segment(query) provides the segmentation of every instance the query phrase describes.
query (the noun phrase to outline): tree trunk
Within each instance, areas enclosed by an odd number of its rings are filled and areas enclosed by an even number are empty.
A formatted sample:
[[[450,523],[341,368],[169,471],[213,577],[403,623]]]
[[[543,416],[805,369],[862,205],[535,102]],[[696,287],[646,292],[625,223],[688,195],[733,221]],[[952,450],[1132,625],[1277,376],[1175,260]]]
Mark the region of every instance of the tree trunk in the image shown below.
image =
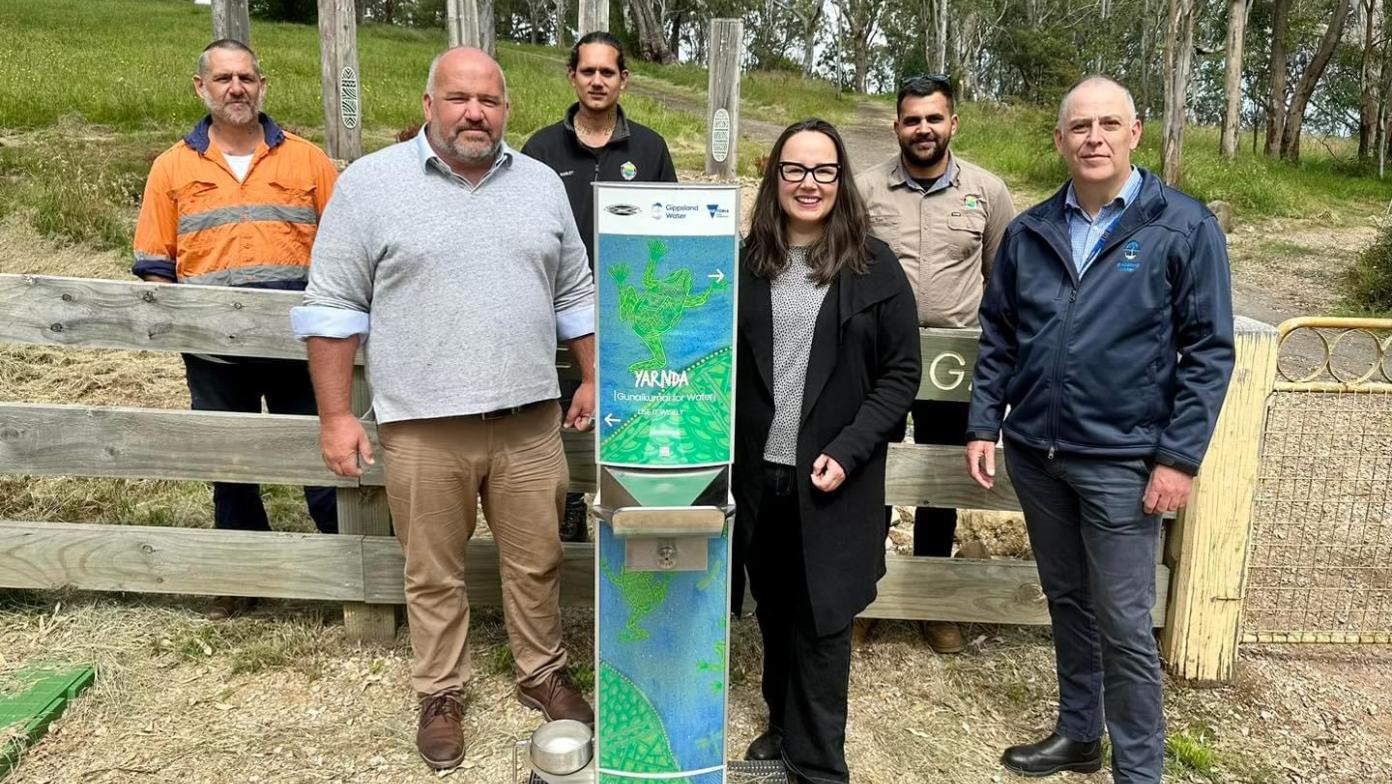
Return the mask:
[[[936,50],[934,63],[936,73],[942,74],[947,72],[947,45],[948,23],[948,0],[937,0],[937,27]]]
[[[563,48],[570,47],[568,23],[568,17],[569,11],[568,0],[555,0],[555,23],[556,33],[555,37],[557,46]]]
[[[1283,159],[1293,162],[1299,162],[1301,134],[1305,109],[1340,40],[1350,7],[1350,0],[1337,0],[1333,15],[1322,39],[1319,48],[1303,74],[1294,92],[1281,139],[1280,155]]]
[[[1267,109],[1267,130],[1265,146],[1265,155],[1278,156],[1287,114],[1286,92],[1287,84],[1287,41],[1291,0],[1274,0],[1272,12],[1272,35],[1270,69],[1270,84]]]
[[[496,56],[496,28],[494,0],[477,0],[479,32],[480,34],[481,48],[491,56]]]
[[[839,9],[846,18],[848,26],[847,32],[852,48],[853,77],[852,88],[855,92],[865,93],[871,47],[876,36],[879,17],[883,7],[883,0],[840,0]]]
[[[671,64],[676,58],[668,47],[656,9],[649,0],[629,0],[629,6],[636,27],[639,46],[639,55],[642,59],[662,64]]]
[[[802,71],[803,77],[809,79],[813,77],[815,69],[816,36],[824,16],[825,0],[815,0],[815,6],[809,15],[801,16],[803,40]]]
[[[1195,9],[1194,0],[1169,0],[1168,29],[1166,41],[1164,107],[1162,123],[1162,176],[1165,182],[1177,187],[1180,181],[1183,139],[1187,110],[1187,94],[1194,52],[1193,39]]]
[[[1229,0],[1227,24],[1225,79],[1226,108],[1222,130],[1221,149],[1223,157],[1230,160],[1234,159],[1237,153],[1241,120],[1242,73],[1247,4],[1245,0]]]
[[[675,13],[671,23],[671,29],[668,47],[673,54],[674,58],[679,59],[680,45],[680,35],[686,12],[684,9]]]
[[[1151,0],[1143,0],[1142,11],[1139,21],[1138,36],[1140,43],[1140,77],[1139,104],[1137,108],[1138,117],[1144,124],[1148,119],[1148,113],[1152,103],[1151,98],[1151,63],[1153,56],[1153,50],[1147,46],[1152,37],[1148,28],[1151,20]]]
[[[1379,91],[1382,74],[1378,48],[1383,35],[1384,7],[1383,0],[1360,0],[1360,6],[1363,12],[1363,46],[1361,76],[1362,88],[1360,100],[1359,147],[1359,161],[1367,161],[1374,150],[1374,139],[1378,129]]]

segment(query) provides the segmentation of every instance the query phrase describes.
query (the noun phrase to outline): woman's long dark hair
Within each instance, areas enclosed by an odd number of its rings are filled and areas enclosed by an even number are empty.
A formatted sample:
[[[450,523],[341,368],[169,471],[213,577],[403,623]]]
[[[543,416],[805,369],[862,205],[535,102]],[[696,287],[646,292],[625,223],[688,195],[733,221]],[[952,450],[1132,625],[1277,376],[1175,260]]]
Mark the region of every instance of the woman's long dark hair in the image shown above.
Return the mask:
[[[820,285],[830,284],[844,268],[863,275],[868,269],[869,255],[866,244],[868,233],[867,211],[853,179],[843,139],[832,125],[817,117],[792,124],[784,130],[775,143],[769,156],[755,201],[750,231],[745,240],[744,263],[753,276],[771,279],[777,277],[788,264],[788,246],[785,234],[786,216],[779,203],[778,192],[780,182],[779,167],[785,142],[794,134],[806,131],[818,132],[830,138],[834,144],[841,169],[835,201],[827,217],[822,237],[808,248],[806,261],[812,271],[812,277]]]

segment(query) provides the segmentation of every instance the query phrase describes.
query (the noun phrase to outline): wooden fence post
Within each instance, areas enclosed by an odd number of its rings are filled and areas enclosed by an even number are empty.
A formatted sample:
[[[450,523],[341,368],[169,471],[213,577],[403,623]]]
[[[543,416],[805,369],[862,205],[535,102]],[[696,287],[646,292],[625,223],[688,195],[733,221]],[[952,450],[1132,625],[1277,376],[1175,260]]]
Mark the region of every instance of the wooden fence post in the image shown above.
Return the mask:
[[[1167,616],[1161,637],[1161,654],[1172,676],[1204,684],[1231,681],[1238,648],[1246,565],[1268,397],[1274,386],[1279,348],[1278,332],[1274,327],[1242,316],[1236,319],[1236,364],[1216,429],[1188,505],[1179,515],[1170,534],[1171,576]]]
[[[251,44],[248,0],[213,0],[212,5],[213,40],[230,39],[235,40],[249,46]]]
[[[729,181],[737,176],[737,151],[742,50],[742,19],[712,19],[709,38],[708,130],[705,173]]]
[[[361,127],[361,91],[357,52],[354,0],[318,0],[318,17],[321,45],[321,78],[322,100],[325,117],[325,147],[330,158],[350,162],[362,156]]]
[[[609,30],[609,0],[579,0],[578,13],[578,32],[581,37],[589,32]]]
[[[478,0],[446,0],[446,24],[450,47],[469,46],[482,48],[483,44],[480,25]]]
[[[340,534],[391,536],[390,515],[384,487],[360,487],[356,488],[340,488],[337,493],[338,524]],[[370,604],[359,602],[348,602],[343,605],[345,632],[349,640],[389,642],[395,638],[396,626],[396,606],[391,604]],[[355,415],[362,416],[370,406],[370,394],[363,366],[355,366],[351,404]],[[382,460],[380,452],[375,459]]]

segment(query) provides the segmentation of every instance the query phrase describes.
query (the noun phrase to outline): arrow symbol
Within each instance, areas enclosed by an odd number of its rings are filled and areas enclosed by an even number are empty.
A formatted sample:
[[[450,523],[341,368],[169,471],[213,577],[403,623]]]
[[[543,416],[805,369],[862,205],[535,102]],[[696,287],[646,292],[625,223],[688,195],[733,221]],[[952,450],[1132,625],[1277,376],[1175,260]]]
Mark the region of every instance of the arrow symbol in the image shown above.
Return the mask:
[[[713,278],[718,283],[723,283],[726,276],[719,268],[714,273],[706,275],[709,278]]]
[[[608,426],[612,427],[614,423],[622,420],[615,419],[612,414],[606,414],[603,421]]]

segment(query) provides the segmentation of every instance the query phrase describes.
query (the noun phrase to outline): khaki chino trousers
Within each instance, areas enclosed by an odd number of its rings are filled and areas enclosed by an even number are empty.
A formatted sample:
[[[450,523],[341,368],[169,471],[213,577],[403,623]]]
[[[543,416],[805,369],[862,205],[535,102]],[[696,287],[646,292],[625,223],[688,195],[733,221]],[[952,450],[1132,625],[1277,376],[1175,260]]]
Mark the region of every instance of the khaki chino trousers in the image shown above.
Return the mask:
[[[559,609],[559,577],[562,553],[557,527],[569,478],[555,403],[549,400],[534,403],[506,416],[486,419],[477,415],[386,423],[379,426],[387,479],[386,488],[396,536],[405,553],[405,594],[414,661],[410,686],[421,696],[464,687],[472,675],[468,642],[470,611],[465,580],[468,544],[475,530],[479,498],[498,551],[506,627],[520,685],[534,686],[565,665]]]

